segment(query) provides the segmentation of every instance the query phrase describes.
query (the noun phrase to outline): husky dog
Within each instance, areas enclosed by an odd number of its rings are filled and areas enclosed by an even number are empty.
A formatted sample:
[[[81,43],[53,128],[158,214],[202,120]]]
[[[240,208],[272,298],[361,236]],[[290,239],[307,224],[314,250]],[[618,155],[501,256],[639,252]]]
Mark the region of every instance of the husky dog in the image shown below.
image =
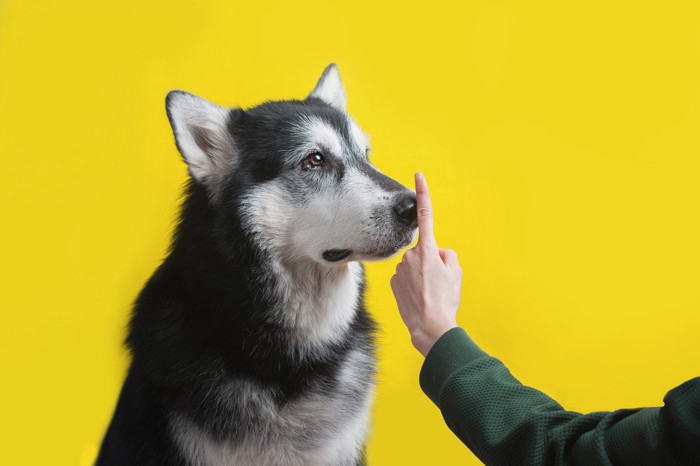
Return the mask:
[[[191,174],[180,218],[168,255],[146,284],[135,303],[126,341],[132,355],[131,365],[97,460],[97,465],[362,465],[375,380],[374,323],[363,305],[364,271],[360,261],[387,258],[412,242],[416,229],[416,193],[382,174],[369,163],[369,140],[346,111],[346,96],[336,65],[326,68],[312,93],[303,100],[268,102],[249,109],[223,108],[184,91],[170,91],[165,104],[178,148]]]

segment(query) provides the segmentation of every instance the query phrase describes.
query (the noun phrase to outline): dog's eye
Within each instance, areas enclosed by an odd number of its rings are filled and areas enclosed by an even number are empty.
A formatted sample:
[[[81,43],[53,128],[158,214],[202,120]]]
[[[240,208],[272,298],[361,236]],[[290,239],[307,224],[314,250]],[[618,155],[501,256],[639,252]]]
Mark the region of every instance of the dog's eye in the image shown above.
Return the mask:
[[[306,156],[304,163],[304,167],[311,169],[316,169],[320,167],[324,163],[324,159],[323,155],[319,152],[313,152]]]

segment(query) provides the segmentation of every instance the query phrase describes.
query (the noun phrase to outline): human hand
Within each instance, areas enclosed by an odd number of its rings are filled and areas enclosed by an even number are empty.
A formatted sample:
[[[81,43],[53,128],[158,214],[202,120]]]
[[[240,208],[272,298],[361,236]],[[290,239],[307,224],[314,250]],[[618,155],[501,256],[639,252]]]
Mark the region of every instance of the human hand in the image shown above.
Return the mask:
[[[425,357],[433,344],[447,331],[457,326],[456,315],[460,301],[462,271],[455,251],[439,248],[433,235],[433,212],[427,184],[423,174],[417,173],[415,177],[419,234],[419,239],[417,245],[405,253],[390,282],[402,319],[410,332],[412,344]]]

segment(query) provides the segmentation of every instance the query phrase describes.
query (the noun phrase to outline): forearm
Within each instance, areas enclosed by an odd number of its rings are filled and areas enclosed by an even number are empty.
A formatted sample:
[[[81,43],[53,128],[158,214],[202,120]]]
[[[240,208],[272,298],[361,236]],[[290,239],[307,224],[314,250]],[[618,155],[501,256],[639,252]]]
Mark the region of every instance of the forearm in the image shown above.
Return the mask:
[[[689,400],[700,400],[700,380],[689,381],[691,388],[683,390],[680,403],[669,393],[666,407],[583,414],[564,410],[557,402],[538,390],[522,385],[501,362],[480,350],[461,329],[453,329],[440,339],[430,351],[421,372],[421,385],[428,396],[439,406],[448,425],[459,438],[486,464],[656,464],[660,461],[673,465],[673,456],[689,455],[691,448],[700,448],[700,436],[696,440],[695,447],[674,445],[682,435],[693,435],[692,428],[700,417],[700,412],[693,415],[678,407]]]
[[[462,329],[453,329],[442,337],[429,352],[420,375],[421,386],[431,399],[438,405],[450,429],[486,464],[542,464],[534,458],[545,457],[544,450],[554,422],[570,422],[578,414],[566,412],[557,402],[538,391],[523,385],[515,379],[501,362],[485,353],[476,346]]]

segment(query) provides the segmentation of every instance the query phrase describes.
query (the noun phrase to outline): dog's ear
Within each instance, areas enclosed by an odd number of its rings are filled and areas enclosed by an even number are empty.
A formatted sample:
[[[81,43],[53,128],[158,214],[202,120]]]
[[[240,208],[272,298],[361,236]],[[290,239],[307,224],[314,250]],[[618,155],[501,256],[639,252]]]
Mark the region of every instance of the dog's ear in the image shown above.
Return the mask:
[[[344,112],[346,111],[346,96],[343,84],[336,64],[331,63],[324,70],[318,82],[309,97],[319,98],[330,105]]]
[[[171,91],[166,98],[166,111],[174,133],[177,147],[187,164],[191,176],[211,189],[215,189],[219,181],[229,173],[234,161],[234,143],[227,126],[229,121],[231,111],[192,94],[182,91]]]

